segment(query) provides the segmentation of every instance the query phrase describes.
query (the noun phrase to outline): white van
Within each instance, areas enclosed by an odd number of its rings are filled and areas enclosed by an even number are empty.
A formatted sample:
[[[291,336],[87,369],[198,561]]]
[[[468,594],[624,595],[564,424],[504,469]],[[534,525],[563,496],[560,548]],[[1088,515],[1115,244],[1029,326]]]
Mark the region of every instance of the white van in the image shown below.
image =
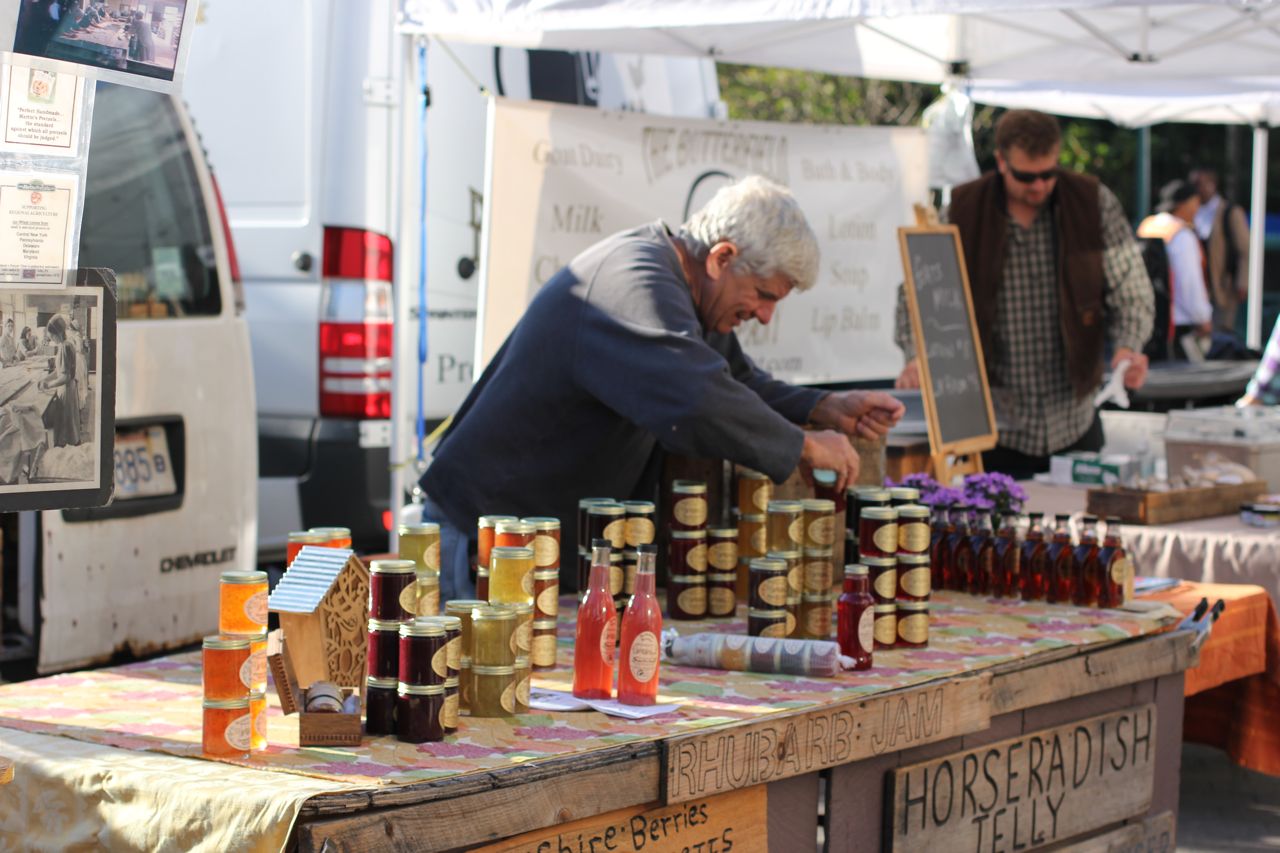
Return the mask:
[[[501,95],[704,117],[719,108],[714,64],[708,60],[629,57],[430,44],[425,78],[429,91],[425,241],[418,193],[421,90],[416,40],[395,33],[396,0],[260,3],[253,0],[222,0],[210,5],[193,41],[184,92],[218,172],[245,279],[247,313],[253,345],[260,448],[260,557],[273,560],[283,554],[287,532],[319,525],[350,526],[358,548],[381,551],[387,547],[393,476],[401,493],[417,477],[401,464],[413,457],[419,387],[427,424],[437,423],[457,408],[472,385],[486,122],[485,90]],[[418,365],[419,252],[428,259],[427,365],[392,378],[393,346],[403,365]],[[394,455],[390,450],[393,390],[403,439]]]
[[[235,265],[212,179],[186,111],[179,99],[137,89],[99,84],[94,111],[80,252],[80,266],[111,268],[117,281],[116,497],[104,508],[4,515],[3,598],[5,631],[0,663],[32,664],[41,673],[107,661],[118,653],[141,655],[192,643],[216,630],[219,571],[253,566],[256,535],[256,446],[249,337],[237,293]],[[144,434],[175,477],[146,479],[124,462],[121,455],[142,443]],[[181,258],[183,291],[175,294],[172,279],[157,290],[157,258]]]

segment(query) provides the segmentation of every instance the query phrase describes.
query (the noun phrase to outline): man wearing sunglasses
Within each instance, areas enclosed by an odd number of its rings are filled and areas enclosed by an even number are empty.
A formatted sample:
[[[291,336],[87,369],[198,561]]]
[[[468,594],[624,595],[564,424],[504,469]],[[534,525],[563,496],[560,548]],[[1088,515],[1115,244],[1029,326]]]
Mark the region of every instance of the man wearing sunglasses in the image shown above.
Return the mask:
[[[1103,443],[1102,426],[1091,400],[1101,381],[1109,345],[1112,369],[1128,360],[1124,384],[1139,389],[1146,379],[1147,359],[1140,351],[1150,335],[1154,312],[1153,290],[1127,219],[1116,196],[1094,178],[1060,168],[1061,135],[1054,117],[1032,110],[1010,110],[996,123],[996,170],[954,189],[947,219],[959,228],[988,375],[1001,428],[998,448],[983,455],[986,468],[1024,478],[1048,469],[1050,455],[1071,450],[1099,450]],[[899,387],[919,387],[919,377],[904,300],[900,296],[896,340],[909,359],[897,382]]]

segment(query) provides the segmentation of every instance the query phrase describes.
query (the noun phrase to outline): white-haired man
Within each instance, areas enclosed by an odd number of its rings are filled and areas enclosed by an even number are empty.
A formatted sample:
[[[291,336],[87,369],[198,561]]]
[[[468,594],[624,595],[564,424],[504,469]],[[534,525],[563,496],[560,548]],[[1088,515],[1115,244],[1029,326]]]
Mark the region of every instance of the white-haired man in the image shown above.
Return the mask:
[[[902,414],[901,404],[884,392],[827,393],[776,381],[744,355],[733,329],[748,318],[769,322],[779,301],[795,289],[809,289],[818,275],[818,250],[815,236],[789,191],[762,178],[751,177],[724,188],[675,233],[660,221],[608,237],[579,255],[545,284],[460,408],[421,481],[427,497],[424,519],[442,524],[442,596],[469,595],[468,553],[474,550],[476,518],[483,513],[560,517],[564,541],[573,542],[577,500],[587,495],[637,496],[656,447],[691,456],[732,460],[782,480],[799,467],[835,469],[841,487],[857,475],[858,462],[846,435],[882,436]],[[824,429],[805,431],[803,423]]]

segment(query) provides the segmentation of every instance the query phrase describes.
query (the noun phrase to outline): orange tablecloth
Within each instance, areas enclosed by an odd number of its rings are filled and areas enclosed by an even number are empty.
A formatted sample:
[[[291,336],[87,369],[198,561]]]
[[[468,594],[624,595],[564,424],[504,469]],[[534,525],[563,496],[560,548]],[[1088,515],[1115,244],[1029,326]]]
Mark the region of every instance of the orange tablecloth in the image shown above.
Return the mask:
[[[1184,739],[1224,749],[1238,765],[1273,775],[1280,775],[1280,621],[1270,596],[1259,586],[1184,582],[1174,589],[1153,594],[1147,598],[1164,601],[1184,613],[1191,612],[1203,596],[1212,604],[1221,598],[1227,605],[1202,649],[1199,665],[1186,673]]]

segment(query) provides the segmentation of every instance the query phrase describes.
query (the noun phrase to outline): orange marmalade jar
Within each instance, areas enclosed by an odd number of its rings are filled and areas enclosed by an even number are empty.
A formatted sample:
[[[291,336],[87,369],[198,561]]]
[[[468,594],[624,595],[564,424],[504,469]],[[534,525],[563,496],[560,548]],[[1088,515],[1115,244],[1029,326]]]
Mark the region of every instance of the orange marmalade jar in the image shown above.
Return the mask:
[[[259,635],[266,629],[268,606],[268,585],[266,572],[261,571],[226,571],[221,573],[220,584],[219,633],[226,635]]]
[[[308,532],[327,538],[326,547],[348,549],[352,547],[352,537],[351,530],[346,527],[313,527]]]
[[[249,637],[225,636],[216,635],[204,637],[202,645],[203,698],[213,700],[229,700],[242,698],[248,695],[253,683]]]
[[[252,725],[248,695],[238,699],[220,700],[205,699],[203,703],[202,747],[204,754],[215,757],[247,758],[250,750],[252,737]]]

